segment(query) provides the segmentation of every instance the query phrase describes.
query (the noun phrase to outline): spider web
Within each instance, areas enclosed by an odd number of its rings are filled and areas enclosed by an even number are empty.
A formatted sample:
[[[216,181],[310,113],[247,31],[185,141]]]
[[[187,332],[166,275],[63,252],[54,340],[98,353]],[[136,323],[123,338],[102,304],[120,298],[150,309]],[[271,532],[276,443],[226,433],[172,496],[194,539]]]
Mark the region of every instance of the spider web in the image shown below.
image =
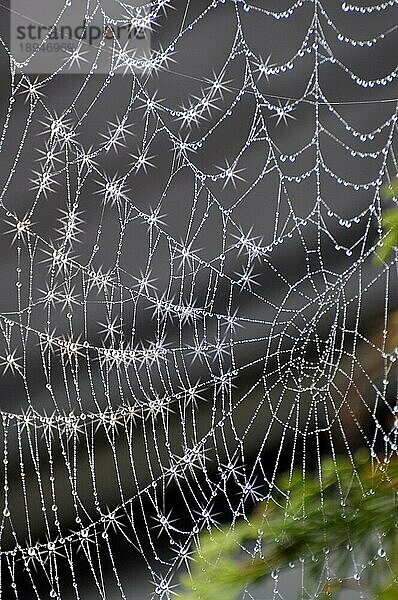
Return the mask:
[[[63,56],[57,72],[37,78],[24,72],[39,50],[23,64],[16,63],[4,39],[1,46],[9,61],[10,90],[0,143],[2,159],[2,253],[1,330],[3,483],[0,557],[3,569],[3,597],[87,598],[87,572],[93,597],[131,597],[117,551],[122,545],[143,558],[153,581],[153,598],[170,598],[177,594],[179,572],[189,570],[192,549],[199,546],[200,531],[248,517],[258,501],[282,497],[276,483],[278,475],[299,465],[303,472],[320,469],[323,455],[352,457],[358,447],[366,447],[375,464],[397,452],[395,345],[389,334],[389,313],[395,307],[396,255],[386,264],[375,265],[374,254],[380,239],[381,189],[398,171],[393,149],[397,123],[396,66],[385,58],[396,27],[390,27],[394,1],[364,6],[304,0],[293,3],[252,1],[175,2],[159,0],[138,8],[116,1],[110,14],[97,2],[86,2],[86,18],[101,10],[104,29],[121,23],[153,31],[152,54],[139,57],[113,39],[98,43],[96,58],[84,74],[64,77],[70,63],[85,64],[84,45],[75,54]],[[350,576],[359,582],[368,565],[353,552]],[[279,574],[274,572],[272,598],[288,598]],[[99,56],[108,63],[107,74],[95,74]],[[303,597],[313,597],[321,588],[314,591],[302,588]],[[369,318],[381,326],[375,332],[369,326]],[[248,589],[241,597],[255,598]]]

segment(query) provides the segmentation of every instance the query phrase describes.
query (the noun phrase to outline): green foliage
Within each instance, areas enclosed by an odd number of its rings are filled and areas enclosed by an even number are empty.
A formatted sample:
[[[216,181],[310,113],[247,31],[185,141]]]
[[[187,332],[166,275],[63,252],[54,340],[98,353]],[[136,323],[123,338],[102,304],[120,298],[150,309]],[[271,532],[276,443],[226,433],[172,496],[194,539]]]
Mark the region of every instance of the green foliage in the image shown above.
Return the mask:
[[[352,579],[343,579],[349,575],[347,569],[352,568],[349,554],[354,549],[358,555],[365,553],[369,560],[379,552],[380,563],[384,563],[384,583],[381,566],[377,565],[377,578],[374,569],[367,569],[361,576],[361,585],[367,585],[377,600],[392,600],[398,598],[398,586],[389,568],[398,573],[398,558],[396,554],[398,542],[396,493],[398,489],[398,459],[373,468],[369,461],[358,456],[355,469],[348,459],[339,459],[336,465],[330,458],[323,460],[320,485],[319,473],[307,474],[304,479],[301,471],[295,471],[290,481],[286,476],[280,479],[278,487],[286,492],[284,503],[269,500],[257,507],[249,520],[241,519],[233,525],[202,532],[189,572],[181,578],[182,588],[180,597],[186,600],[237,600],[245,588],[298,560],[308,562],[308,575],[317,581],[321,578],[326,558],[338,574],[338,579],[324,582],[324,598],[336,598],[346,585],[359,584]],[[257,552],[252,551],[257,543]]]
[[[393,208],[388,210],[383,211],[382,219],[383,237],[381,243],[376,252],[377,257],[382,263],[388,260],[394,248],[398,247],[398,209]]]
[[[383,232],[383,236],[381,244],[376,253],[377,258],[381,262],[387,261],[396,247],[398,247],[398,208],[391,208],[393,209],[383,210],[381,222]],[[384,195],[387,199],[398,198],[398,178],[396,178],[385,188]]]

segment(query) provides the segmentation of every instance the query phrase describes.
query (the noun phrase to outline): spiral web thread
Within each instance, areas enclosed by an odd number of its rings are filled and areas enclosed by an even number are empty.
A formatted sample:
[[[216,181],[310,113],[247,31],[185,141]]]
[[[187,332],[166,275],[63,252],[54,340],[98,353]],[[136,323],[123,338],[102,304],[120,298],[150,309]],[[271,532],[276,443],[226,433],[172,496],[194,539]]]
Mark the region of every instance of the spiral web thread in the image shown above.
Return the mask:
[[[2,294],[1,331],[3,478],[1,533],[2,597],[18,597],[89,598],[80,569],[89,574],[92,597],[133,597],[115,549],[121,544],[143,557],[153,581],[153,598],[170,598],[179,593],[178,572],[189,571],[192,548],[200,546],[199,531],[249,516],[255,504],[266,498],[286,502],[275,484],[278,474],[300,464],[305,479],[307,468],[318,469],[322,455],[343,453],[352,461],[355,447],[364,446],[376,463],[397,453],[396,407],[390,391],[394,386],[395,347],[388,339],[388,317],[396,284],[395,254],[386,265],[374,266],[374,253],[380,239],[381,187],[398,172],[393,149],[397,120],[394,92],[398,69],[377,61],[378,54],[396,33],[391,21],[397,1],[365,6],[304,0],[270,10],[262,2],[222,1],[174,6],[172,1],[159,0],[138,9],[116,1],[111,16],[96,2],[87,2],[87,18],[100,9],[105,27],[128,23],[152,31],[154,50],[147,57],[137,57],[114,40],[97,46],[109,63],[108,75],[97,75],[95,62],[72,82],[73,96],[53,99],[56,88],[67,86],[68,61],[84,64],[84,46],[61,62],[58,72],[36,78],[15,62],[4,39],[1,50],[9,55],[10,91],[1,137],[2,173],[1,199],[4,265],[13,287]],[[190,74],[187,65],[194,37],[206,47],[205,30],[214,22],[226,30],[214,64],[205,61]],[[372,336],[364,324],[370,307],[383,323],[380,336]],[[353,552],[350,576],[359,580],[369,565]],[[362,54],[382,72],[369,78],[357,64]],[[275,573],[271,596],[284,599],[283,579]],[[338,81],[345,81],[351,97],[338,98]],[[366,351],[381,368],[376,371],[365,359]],[[352,35],[359,22],[367,36]],[[181,96],[167,99],[176,84]],[[258,26],[268,35],[252,36]],[[249,589],[241,597],[255,598]]]

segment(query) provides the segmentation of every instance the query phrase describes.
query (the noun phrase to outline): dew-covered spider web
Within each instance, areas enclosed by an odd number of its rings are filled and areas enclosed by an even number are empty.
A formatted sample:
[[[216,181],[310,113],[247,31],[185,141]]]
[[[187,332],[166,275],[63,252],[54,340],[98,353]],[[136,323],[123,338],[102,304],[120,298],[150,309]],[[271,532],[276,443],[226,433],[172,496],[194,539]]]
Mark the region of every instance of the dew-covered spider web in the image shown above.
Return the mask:
[[[0,380],[2,477],[0,538],[1,598],[143,598],[134,588],[134,565],[145,564],[153,598],[177,598],[181,573],[189,574],[202,531],[248,519],[259,502],[275,501],[283,508],[289,500],[277,486],[281,472],[318,472],[322,488],[321,456],[345,457],[354,465],[357,448],[365,449],[374,464],[388,461],[397,452],[396,345],[390,321],[397,303],[396,251],[385,262],[374,259],[382,235],[383,188],[398,173],[393,147],[397,127],[396,0],[351,4],[328,0],[213,0],[157,0],[145,5],[118,1],[87,0],[79,3],[86,28],[99,15],[103,26],[101,38],[89,46],[83,31],[72,50],[61,51],[57,70],[40,74],[41,45],[36,46],[24,62],[15,61],[6,33],[2,39],[1,193]],[[359,597],[368,597],[359,584],[372,563],[388,560],[378,544],[370,561],[359,552],[350,552],[347,578],[358,584]],[[298,574],[301,598],[319,597],[325,580],[336,576],[328,560],[312,588],[301,582],[307,565],[304,559],[289,567]],[[117,26],[130,26],[150,37],[151,52],[140,54],[111,34]],[[276,571],[269,591],[242,590],[241,598],[292,598],[282,573]],[[69,0],[61,7],[55,27],[78,2]],[[259,544],[241,550],[256,560]]]

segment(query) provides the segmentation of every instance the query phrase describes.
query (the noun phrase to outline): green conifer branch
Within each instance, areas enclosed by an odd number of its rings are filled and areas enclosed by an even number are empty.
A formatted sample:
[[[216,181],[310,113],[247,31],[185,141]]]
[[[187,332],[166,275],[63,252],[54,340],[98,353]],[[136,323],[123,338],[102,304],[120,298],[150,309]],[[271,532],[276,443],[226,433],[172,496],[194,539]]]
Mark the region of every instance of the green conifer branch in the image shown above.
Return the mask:
[[[184,600],[237,600],[245,588],[271,575],[273,571],[286,568],[290,562],[308,561],[311,575],[316,582],[320,577],[326,560],[331,561],[340,578],[324,582],[324,598],[337,598],[339,592],[349,586],[364,585],[364,578],[378,600],[396,600],[398,587],[395,577],[398,572],[397,556],[398,540],[397,520],[398,460],[393,459],[387,465],[381,464],[373,468],[369,461],[358,457],[355,469],[348,459],[339,459],[337,465],[328,458],[322,462],[322,488],[317,473],[309,474],[303,479],[301,470],[294,473],[289,486],[285,476],[279,482],[280,487],[285,490],[288,498],[285,507],[271,500],[257,507],[249,520],[240,520],[233,526],[203,532],[192,562],[190,572],[181,578],[182,588],[180,595]],[[352,548],[371,557],[381,552],[380,562],[386,562],[384,555],[390,560],[384,571],[384,581],[378,566],[376,579],[365,571],[361,576],[361,583],[349,577],[348,568],[353,566],[348,557]],[[261,540],[261,549],[254,558],[243,549],[251,542],[252,547],[257,540]]]
[[[376,252],[376,256],[380,262],[384,262],[388,260],[394,249],[398,247],[398,210],[395,206],[394,208],[384,210],[382,214],[381,225],[383,232],[383,236],[381,243]],[[398,198],[398,177],[392,180],[384,190],[384,197],[388,199]]]

